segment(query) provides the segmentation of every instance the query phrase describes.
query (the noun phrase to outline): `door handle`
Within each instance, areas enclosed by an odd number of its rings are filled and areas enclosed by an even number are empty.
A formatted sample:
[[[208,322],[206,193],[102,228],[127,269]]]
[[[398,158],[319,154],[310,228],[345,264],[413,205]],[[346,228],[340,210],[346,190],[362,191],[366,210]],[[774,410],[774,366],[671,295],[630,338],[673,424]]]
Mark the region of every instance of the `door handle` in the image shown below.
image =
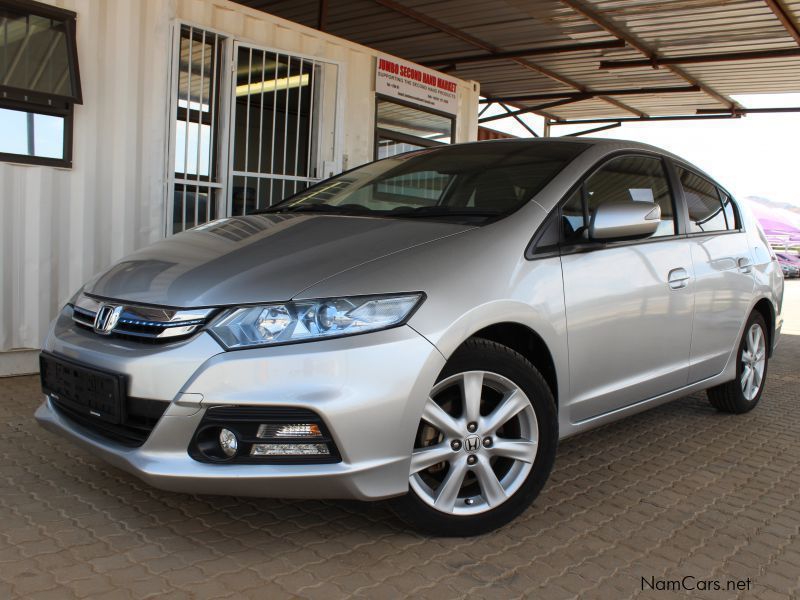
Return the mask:
[[[675,268],[670,271],[668,275],[668,283],[671,289],[680,289],[686,287],[690,278],[688,272],[683,268]]]
[[[750,273],[752,269],[752,263],[750,259],[746,257],[742,257],[737,260],[737,265],[740,272],[746,273]]]

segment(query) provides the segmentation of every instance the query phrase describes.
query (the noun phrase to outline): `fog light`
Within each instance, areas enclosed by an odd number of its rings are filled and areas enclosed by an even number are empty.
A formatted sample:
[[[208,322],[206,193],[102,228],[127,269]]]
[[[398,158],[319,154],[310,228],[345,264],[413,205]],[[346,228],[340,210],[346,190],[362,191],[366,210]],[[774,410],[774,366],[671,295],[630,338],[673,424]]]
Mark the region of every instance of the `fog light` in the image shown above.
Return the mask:
[[[301,443],[297,444],[254,444],[251,448],[250,456],[292,456],[315,455],[329,455],[330,452],[326,444],[314,443]]]
[[[232,457],[236,454],[238,446],[238,441],[236,435],[230,430],[224,428],[220,430],[219,437],[219,443],[223,453],[228,457]]]
[[[258,429],[257,434],[257,438],[319,438],[323,437],[318,425],[313,423],[297,424],[273,424],[261,424]]]

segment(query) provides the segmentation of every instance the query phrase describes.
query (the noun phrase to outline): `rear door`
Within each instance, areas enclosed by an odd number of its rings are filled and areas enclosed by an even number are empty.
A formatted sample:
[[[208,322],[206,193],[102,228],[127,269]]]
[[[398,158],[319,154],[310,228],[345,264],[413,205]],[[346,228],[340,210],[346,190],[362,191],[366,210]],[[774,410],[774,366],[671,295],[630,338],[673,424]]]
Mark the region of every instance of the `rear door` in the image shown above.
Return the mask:
[[[687,381],[693,308],[692,261],[686,237],[680,236],[675,217],[675,203],[663,159],[654,155],[632,155],[615,158],[600,166],[563,205],[561,215],[563,228],[562,267],[568,334],[570,379],[570,421],[578,422],[684,386]],[[589,240],[586,231],[593,212],[601,202],[630,201],[657,203],[662,209],[662,223],[652,237],[638,241],[602,243]]]
[[[737,208],[731,198],[710,181],[686,166],[678,165],[676,170],[685,202],[689,242],[695,276],[695,304],[689,374],[689,382],[693,383],[716,375],[722,371],[731,352],[738,341],[740,331],[749,309],[755,284],[752,274],[752,259],[746,234],[743,230]]]

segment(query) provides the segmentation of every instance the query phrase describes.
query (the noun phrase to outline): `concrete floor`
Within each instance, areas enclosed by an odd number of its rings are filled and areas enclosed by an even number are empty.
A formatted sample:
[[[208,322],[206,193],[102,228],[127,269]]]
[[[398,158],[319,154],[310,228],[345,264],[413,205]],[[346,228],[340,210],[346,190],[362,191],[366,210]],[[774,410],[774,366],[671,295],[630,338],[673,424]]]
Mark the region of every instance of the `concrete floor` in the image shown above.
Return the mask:
[[[771,363],[767,387],[759,408],[744,416],[718,414],[700,393],[564,442],[559,451],[555,471],[536,504],[511,526],[478,539],[430,539],[405,530],[383,504],[197,497],[156,491],[37,427],[31,416],[40,399],[35,377],[0,379],[0,598],[202,598],[363,597],[500,598],[510,597],[619,599],[637,597],[667,598],[685,595],[659,590],[675,579],[702,589],[702,580],[718,581],[721,591],[695,589],[684,596],[696,598],[800,598],[800,280],[787,283],[785,336]]]

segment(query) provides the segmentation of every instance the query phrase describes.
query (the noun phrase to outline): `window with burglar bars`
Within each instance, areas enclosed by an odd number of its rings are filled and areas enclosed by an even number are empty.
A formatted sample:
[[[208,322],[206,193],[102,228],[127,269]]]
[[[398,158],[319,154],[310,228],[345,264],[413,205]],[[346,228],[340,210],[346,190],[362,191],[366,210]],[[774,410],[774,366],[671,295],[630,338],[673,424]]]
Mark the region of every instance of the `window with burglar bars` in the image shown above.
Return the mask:
[[[182,24],[175,45],[176,57],[173,68],[173,144],[174,170],[169,190],[168,233],[177,233],[221,217],[243,215],[274,204],[339,170],[339,146],[336,125],[339,66],[333,63],[240,44],[225,36]]]
[[[172,191],[171,232],[176,233],[214,219],[220,216],[220,206],[224,201],[219,156],[220,86],[223,45],[223,38],[219,35],[183,25],[180,31],[177,71],[177,97],[174,127],[174,180]]]
[[[232,164],[230,192],[230,215],[243,215],[272,205],[302,190],[323,177],[318,163],[319,149],[320,103],[325,101],[324,79],[335,75],[336,66],[311,59],[236,44],[236,57],[232,135]]]

